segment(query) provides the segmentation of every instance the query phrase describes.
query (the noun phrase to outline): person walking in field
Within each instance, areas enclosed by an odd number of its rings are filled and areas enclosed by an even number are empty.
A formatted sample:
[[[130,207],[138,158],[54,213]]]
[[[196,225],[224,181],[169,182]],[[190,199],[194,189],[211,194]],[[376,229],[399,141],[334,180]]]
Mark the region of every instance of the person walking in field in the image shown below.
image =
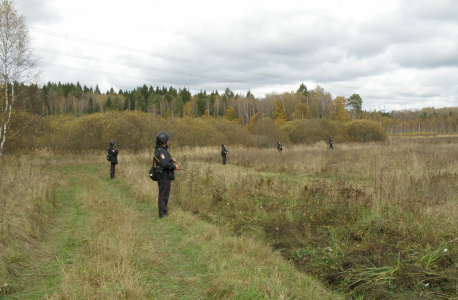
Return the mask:
[[[333,150],[333,142],[331,138],[329,138],[329,144],[331,149]]]
[[[113,179],[115,178],[115,168],[116,164],[118,164],[117,156],[119,151],[114,148],[116,146],[116,142],[113,140],[111,141],[110,142],[110,146],[108,150],[108,155],[110,158],[111,165],[110,172],[110,178]]]
[[[277,149],[279,153],[281,153],[283,149],[283,148],[279,140],[277,144]]]
[[[221,148],[222,164],[225,165],[226,163],[226,155],[228,152],[226,148],[225,147],[225,143],[224,143],[220,146],[223,148]]]
[[[167,207],[170,193],[171,185],[171,181],[175,179],[174,170],[180,170],[179,165],[176,165],[176,159],[172,158],[168,152],[169,136],[168,132],[159,132],[156,138],[155,158],[158,162],[158,166],[162,169],[162,176],[159,177],[157,181],[159,190],[158,199],[159,219],[167,215],[168,215],[168,208]]]

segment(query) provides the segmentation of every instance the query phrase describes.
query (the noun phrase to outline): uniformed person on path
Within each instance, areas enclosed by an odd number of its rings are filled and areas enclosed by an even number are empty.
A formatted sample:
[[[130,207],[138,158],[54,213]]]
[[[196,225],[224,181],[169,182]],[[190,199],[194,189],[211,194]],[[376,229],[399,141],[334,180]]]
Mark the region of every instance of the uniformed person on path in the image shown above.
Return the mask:
[[[281,153],[283,149],[283,148],[279,140],[277,144],[277,149],[279,153]]]
[[[331,138],[329,138],[329,144],[331,149],[333,150],[333,142]]]
[[[225,144],[224,142],[221,146],[221,152],[222,160],[222,164],[225,165],[226,163],[226,155],[228,152],[226,148],[225,149]]]
[[[110,146],[108,150],[108,154],[110,158],[111,165],[110,172],[110,178],[113,179],[115,178],[115,165],[118,164],[117,157],[119,151],[114,148],[116,146],[116,142],[113,140],[111,141],[110,142]]]
[[[175,179],[174,170],[180,170],[179,166],[175,164],[177,160],[171,157],[168,151],[169,138],[169,134],[165,132],[159,132],[156,138],[155,157],[157,158],[159,167],[162,167],[162,171],[163,176],[158,179],[158,189],[159,187],[158,201],[159,217],[161,218],[168,214],[168,208],[167,206],[170,193],[171,185],[171,181]]]

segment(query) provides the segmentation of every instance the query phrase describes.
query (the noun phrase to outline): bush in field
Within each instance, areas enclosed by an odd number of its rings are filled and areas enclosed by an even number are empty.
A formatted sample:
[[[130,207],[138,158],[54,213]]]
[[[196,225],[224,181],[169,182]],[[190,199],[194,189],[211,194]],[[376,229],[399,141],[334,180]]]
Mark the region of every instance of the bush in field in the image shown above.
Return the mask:
[[[13,153],[30,151],[37,148],[47,148],[61,153],[100,150],[107,148],[110,140],[116,140],[119,148],[137,151],[145,149],[152,149],[155,145],[155,138],[158,132],[165,131],[170,134],[172,146],[218,146],[222,143],[249,145],[252,141],[248,129],[235,122],[231,122],[222,118],[217,119],[209,118],[186,118],[164,119],[160,117],[138,111],[126,112],[118,112],[114,111],[106,113],[97,113],[80,117],[75,117],[71,115],[49,116],[41,119],[23,133],[15,142],[9,152]],[[22,126],[23,122],[28,122],[33,117],[26,114],[17,120],[17,126]]]
[[[341,122],[337,121],[333,121],[325,119],[316,119],[312,120],[297,120],[289,122],[282,126],[282,128],[286,133],[290,142],[295,144],[300,143],[314,143],[318,141],[327,141],[330,137],[336,142],[341,142],[346,140],[345,133],[345,125]]]
[[[254,136],[253,138],[255,146],[262,147],[275,147],[276,143],[280,140],[285,145],[288,141],[285,135],[280,128],[275,125],[275,121],[270,118],[263,118],[254,123],[253,128],[253,132]]]
[[[326,141],[331,137],[335,142],[354,141],[381,141],[386,139],[386,135],[378,124],[372,121],[362,120],[353,121],[346,126],[342,122],[323,119],[287,121],[280,129],[271,118],[259,118],[259,115],[250,122],[249,128],[223,118],[164,118],[139,111],[123,112],[113,111],[105,113],[96,113],[79,117],[69,115],[49,116],[42,118],[30,126],[10,144],[9,153],[27,152],[39,148],[45,148],[62,153],[101,150],[106,149],[110,140],[116,140],[119,148],[138,151],[155,147],[155,138],[158,132],[165,131],[171,135],[172,146],[218,146],[222,143],[261,147],[274,147],[279,140],[282,144],[313,143],[319,141]],[[19,128],[32,121],[34,117],[26,113],[21,113],[12,125]]]
[[[351,141],[356,141],[361,142],[365,140],[368,141],[386,141],[387,136],[382,127],[377,123],[373,121],[367,120],[356,120],[349,123],[346,127],[346,131]]]
[[[247,128],[242,126],[237,123],[229,121],[223,118],[218,118],[216,119],[209,119],[207,122],[222,135],[222,139],[218,144],[225,143],[231,145],[238,144],[247,146],[251,144],[252,138]]]

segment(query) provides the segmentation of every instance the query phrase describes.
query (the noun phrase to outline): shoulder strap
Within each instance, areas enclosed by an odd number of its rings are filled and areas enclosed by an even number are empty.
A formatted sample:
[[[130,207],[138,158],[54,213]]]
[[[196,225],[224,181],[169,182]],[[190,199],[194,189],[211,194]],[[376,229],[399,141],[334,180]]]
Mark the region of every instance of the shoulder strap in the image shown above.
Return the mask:
[[[155,155],[154,157],[153,164],[153,168],[157,168],[159,162],[159,166],[160,165],[160,161]]]

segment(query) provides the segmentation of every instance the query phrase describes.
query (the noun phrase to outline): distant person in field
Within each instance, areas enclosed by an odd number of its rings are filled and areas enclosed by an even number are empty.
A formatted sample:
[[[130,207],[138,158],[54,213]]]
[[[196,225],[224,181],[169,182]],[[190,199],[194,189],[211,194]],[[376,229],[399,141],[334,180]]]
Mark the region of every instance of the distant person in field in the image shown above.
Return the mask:
[[[174,170],[180,170],[180,166],[176,164],[176,159],[171,157],[168,151],[169,138],[169,134],[165,132],[159,132],[156,138],[155,156],[159,160],[159,164],[162,169],[162,175],[157,181],[159,190],[158,199],[159,218],[161,218],[168,215],[168,210],[167,206],[170,193],[171,185],[171,181],[175,179]]]
[[[110,158],[111,165],[110,172],[110,178],[113,179],[115,178],[115,165],[118,164],[117,156],[119,151],[114,148],[116,146],[116,142],[113,140],[111,141],[110,142],[110,146],[108,150],[108,154]]]
[[[226,155],[228,152],[225,146],[225,144],[224,142],[221,146],[221,152],[222,160],[222,164],[225,165],[226,163]]]
[[[333,149],[333,142],[331,138],[329,138],[329,144],[331,149]]]
[[[279,140],[277,144],[277,149],[279,153],[281,153],[283,149],[283,148]]]

